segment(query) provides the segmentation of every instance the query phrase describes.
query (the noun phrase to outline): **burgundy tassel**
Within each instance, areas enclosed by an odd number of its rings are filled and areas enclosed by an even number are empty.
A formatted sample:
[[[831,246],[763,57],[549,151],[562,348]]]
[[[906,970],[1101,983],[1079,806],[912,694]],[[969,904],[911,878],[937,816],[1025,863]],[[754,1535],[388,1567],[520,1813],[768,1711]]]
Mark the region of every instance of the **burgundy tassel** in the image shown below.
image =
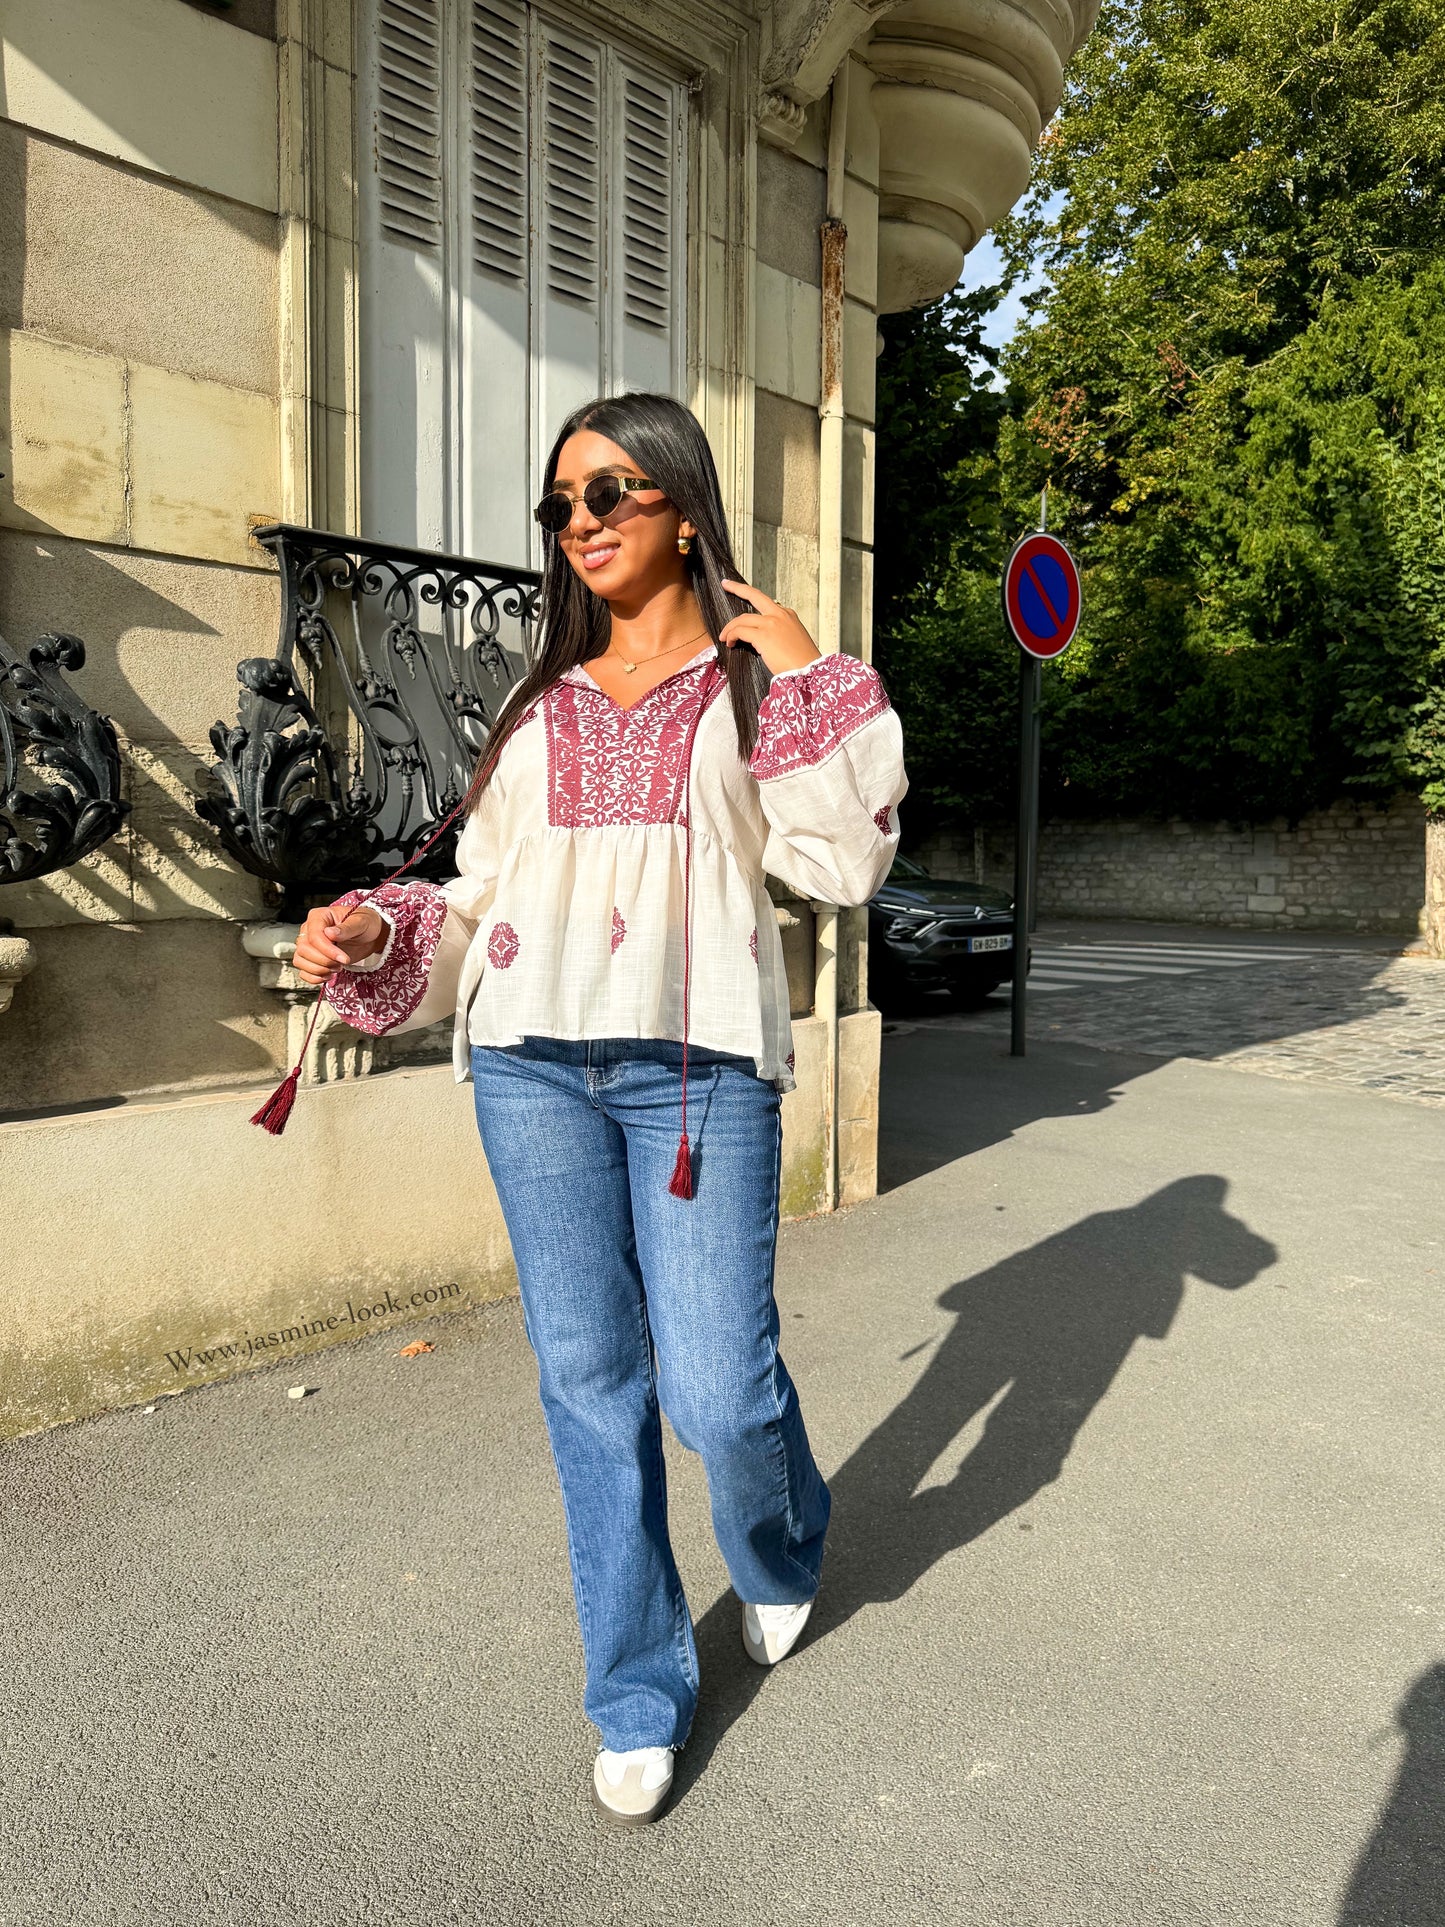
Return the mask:
[[[283,1133],[295,1102],[299,1080],[310,1044],[320,1016],[322,1000],[319,995],[300,1049],[299,1060],[250,1121],[276,1137]]]
[[[276,1137],[282,1134],[291,1113],[296,1096],[301,1065],[299,1065],[292,1069],[250,1121]]]
[[[689,1137],[685,1132],[680,1139],[675,1165],[668,1188],[672,1195],[681,1199],[690,1200],[693,1195],[693,1185]]]

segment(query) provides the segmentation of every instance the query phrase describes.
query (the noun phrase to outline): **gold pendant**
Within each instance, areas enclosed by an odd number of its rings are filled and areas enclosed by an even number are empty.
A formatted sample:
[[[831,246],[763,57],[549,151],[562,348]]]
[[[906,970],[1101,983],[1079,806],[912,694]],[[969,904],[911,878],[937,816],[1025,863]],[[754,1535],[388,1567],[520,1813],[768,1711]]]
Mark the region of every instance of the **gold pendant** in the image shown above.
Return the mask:
[[[624,659],[622,666],[624,673],[632,674],[636,673],[637,664],[626,662]]]

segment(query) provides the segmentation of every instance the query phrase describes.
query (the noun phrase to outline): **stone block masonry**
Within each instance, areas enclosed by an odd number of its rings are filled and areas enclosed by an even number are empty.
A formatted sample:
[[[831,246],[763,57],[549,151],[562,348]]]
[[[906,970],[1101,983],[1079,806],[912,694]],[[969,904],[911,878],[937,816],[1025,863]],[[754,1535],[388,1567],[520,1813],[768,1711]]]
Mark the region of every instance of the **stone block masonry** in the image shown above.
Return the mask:
[[[1413,935],[1421,930],[1425,891],[1425,818],[1418,800],[1403,795],[1380,807],[1339,804],[1308,814],[1292,826],[1284,817],[1253,825],[1162,820],[1080,821],[1054,818],[1043,825],[1040,838],[1039,911],[1045,917],[1132,918],[1263,929],[1377,931]],[[1013,829],[986,826],[935,833],[916,848],[919,859],[934,873],[1013,887]]]

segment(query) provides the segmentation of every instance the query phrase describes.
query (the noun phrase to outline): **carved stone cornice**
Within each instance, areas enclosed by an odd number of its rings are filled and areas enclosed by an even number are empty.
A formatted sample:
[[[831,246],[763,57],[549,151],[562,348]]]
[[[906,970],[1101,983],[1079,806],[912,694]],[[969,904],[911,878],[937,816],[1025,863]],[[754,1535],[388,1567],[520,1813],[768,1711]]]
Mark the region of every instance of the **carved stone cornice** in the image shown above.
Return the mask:
[[[783,92],[766,92],[761,97],[758,116],[760,130],[787,145],[792,145],[803,131],[807,117],[806,107]]]
[[[933,301],[957,283],[966,253],[1028,188],[1034,148],[1062,96],[1064,65],[1092,28],[1099,0],[908,0],[879,20],[863,53],[876,78],[870,97],[880,132],[878,308],[887,313]]]
[[[932,302],[957,282],[966,253],[1027,189],[1034,150],[1062,95],[1064,66],[1094,25],[1100,0],[850,0],[781,0],[766,15],[759,126],[773,138],[791,144],[802,130],[806,107],[823,95],[842,61],[855,49],[875,74],[871,100],[880,133],[878,309],[885,313]]]
[[[898,0],[783,0],[766,10],[761,80],[765,96],[778,95],[803,108],[820,98],[828,89],[842,60],[864,39],[880,17],[888,13]]]

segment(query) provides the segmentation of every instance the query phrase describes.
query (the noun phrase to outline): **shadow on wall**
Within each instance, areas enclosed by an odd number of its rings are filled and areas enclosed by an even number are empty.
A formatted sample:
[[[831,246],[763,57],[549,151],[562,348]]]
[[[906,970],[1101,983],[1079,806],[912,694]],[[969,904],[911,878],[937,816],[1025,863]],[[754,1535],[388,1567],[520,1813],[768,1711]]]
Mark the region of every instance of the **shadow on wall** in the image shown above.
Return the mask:
[[[1277,1260],[1277,1249],[1226,1210],[1227,1182],[1214,1174],[1175,1181],[1133,1207],[1097,1214],[948,1288],[938,1302],[956,1321],[911,1391],[829,1480],[834,1502],[826,1574],[812,1637],[823,1637],[869,1603],[897,1601],[942,1558],[968,1545],[1059,1478],[1080,1429],[1108,1392],[1137,1340],[1168,1335],[1190,1277],[1231,1292],[1248,1285]],[[680,1790],[697,1778],[721,1737],[752,1701],[762,1675],[737,1656],[736,1601],[729,1590],[696,1627],[700,1664],[713,1686],[682,1760]],[[982,1436],[945,1482],[918,1488],[956,1439],[986,1412]]]
[[[1396,1723],[1405,1736],[1406,1750],[1384,1813],[1357,1863],[1338,1917],[1338,1927],[1445,1927],[1445,1664],[1436,1664],[1415,1681],[1399,1707]]]

